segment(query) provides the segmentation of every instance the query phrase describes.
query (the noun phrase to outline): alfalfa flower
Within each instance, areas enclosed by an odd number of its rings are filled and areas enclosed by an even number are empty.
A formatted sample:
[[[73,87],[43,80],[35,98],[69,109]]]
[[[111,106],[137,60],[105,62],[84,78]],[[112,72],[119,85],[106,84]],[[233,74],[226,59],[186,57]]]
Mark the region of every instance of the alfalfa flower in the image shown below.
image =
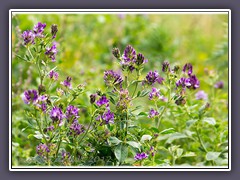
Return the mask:
[[[155,111],[157,110],[151,109],[150,109],[148,117],[151,118],[153,118],[159,115],[159,112]]]
[[[160,77],[157,71],[150,71],[146,76],[146,78],[143,82],[144,85],[145,83],[149,85],[154,85],[157,81],[157,83],[162,84],[162,83],[164,79],[165,78]]]
[[[79,135],[85,132],[84,127],[76,121],[75,121],[71,124],[70,129],[70,135],[78,136]]]
[[[26,30],[28,31],[24,31],[22,35],[22,37],[24,41],[24,45],[35,44],[35,40],[34,42],[35,37],[34,33],[30,30]]]
[[[200,91],[198,91],[195,95],[196,99],[199,100],[207,100],[208,99],[208,95],[202,90]]]
[[[191,75],[193,71],[193,68],[191,63],[186,63],[183,68],[183,72],[185,73],[186,71],[188,75]]]
[[[65,78],[67,79],[62,82],[61,83],[61,84],[70,89],[72,89],[72,87],[71,82],[72,78],[68,76],[69,77]]]
[[[68,122],[72,122],[77,120],[79,117],[79,108],[72,105],[69,105],[66,110],[65,116],[68,121]]]
[[[49,78],[55,80],[56,81],[58,79],[59,75],[56,71],[52,70],[49,72]]]
[[[104,123],[105,124],[114,123],[114,113],[113,113],[109,110],[106,111],[106,113],[105,111],[101,117]]]
[[[117,48],[113,48],[112,51],[112,53],[114,56],[115,57],[118,59],[120,59],[120,50]]]
[[[35,89],[31,90],[26,90],[24,93],[23,98],[22,98],[25,104],[28,104],[33,103],[33,104],[37,103],[38,98],[38,94],[37,90],[33,90]]]
[[[97,106],[102,107],[100,106],[106,105],[108,108],[109,104],[109,100],[105,97],[107,96],[101,96],[100,98],[96,103]]]
[[[61,109],[62,108],[60,108],[56,106],[55,107],[54,106],[50,112],[50,118],[52,119],[53,123],[58,123],[59,126],[61,126],[63,122],[63,118],[65,117]]]
[[[112,70],[106,70],[108,71],[104,71],[104,80],[106,85],[109,86],[114,86],[114,87],[116,86],[121,88],[122,86],[123,79],[122,78],[120,75]]]
[[[156,100],[160,98],[160,93],[159,89],[158,89],[154,87],[153,87],[151,92],[149,94],[149,100]]]
[[[144,152],[140,153],[137,153],[134,158],[136,160],[142,160],[147,158],[149,156],[145,153]]]
[[[56,24],[53,24],[51,27],[52,40],[53,39],[55,38],[58,31],[58,28]]]
[[[223,89],[224,85],[223,81],[220,81],[218,82],[213,86],[218,89]]]
[[[36,148],[36,151],[39,156],[46,156],[49,152],[50,154],[50,150],[49,147],[45,144],[40,143]]]
[[[57,50],[56,42],[53,42],[53,45],[51,47],[47,47],[45,52],[45,56],[46,54],[50,59],[51,57],[52,62],[55,62],[56,60],[56,55],[58,51]]]
[[[33,29],[33,31],[36,37],[43,38],[44,37],[43,32],[46,26],[46,23],[37,22],[39,23],[35,25]]]
[[[168,61],[164,61],[162,64],[162,71],[164,72],[168,72],[170,69],[170,65]]]

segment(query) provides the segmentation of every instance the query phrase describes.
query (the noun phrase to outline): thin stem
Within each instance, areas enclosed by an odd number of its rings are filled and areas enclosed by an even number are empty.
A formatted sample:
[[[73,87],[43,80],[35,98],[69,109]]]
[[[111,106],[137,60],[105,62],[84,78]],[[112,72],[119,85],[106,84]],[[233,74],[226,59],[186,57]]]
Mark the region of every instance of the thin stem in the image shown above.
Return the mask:
[[[126,112],[126,127],[125,138],[125,142],[127,138],[128,128],[128,112]]]
[[[198,129],[198,125],[197,123],[196,130],[197,136],[200,143],[203,149],[206,153],[208,152],[203,142]]]
[[[139,69],[137,72],[137,77],[135,85],[135,88],[133,92],[132,97],[134,97],[136,91],[138,86],[138,82],[140,74]]]

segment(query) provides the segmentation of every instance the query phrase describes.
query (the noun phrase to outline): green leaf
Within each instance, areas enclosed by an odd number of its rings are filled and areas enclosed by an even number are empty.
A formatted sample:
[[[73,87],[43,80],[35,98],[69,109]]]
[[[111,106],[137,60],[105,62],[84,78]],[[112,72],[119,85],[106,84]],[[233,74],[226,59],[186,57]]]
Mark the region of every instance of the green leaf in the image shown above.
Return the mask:
[[[110,101],[113,102],[111,103],[115,105],[116,104],[114,99],[110,96]]]
[[[186,126],[189,127],[195,123],[196,121],[197,123],[197,120],[191,119],[192,120],[188,120],[186,123]]]
[[[193,152],[189,152],[185,153],[182,157],[193,157],[197,155]]]
[[[141,112],[137,115],[140,116],[147,116],[147,113],[143,112]]]
[[[160,132],[160,134],[170,134],[175,132],[175,129],[173,128],[170,128],[166,129]]]
[[[139,96],[139,97],[143,97],[147,95],[150,91],[148,90],[143,90]]]
[[[138,98],[140,96],[141,92],[142,91],[138,91],[137,96]]]
[[[127,144],[128,144],[134,148],[135,148],[139,149],[140,152],[140,146],[141,146],[140,143],[133,141],[128,141]]]
[[[122,141],[115,137],[110,137],[109,140],[110,145],[113,146],[117,145],[122,142]]]
[[[215,125],[216,123],[215,119],[211,117],[206,117],[208,118],[205,118],[204,117],[203,122],[206,122],[211,125]]]
[[[187,138],[187,136],[185,134],[179,133],[178,132],[176,133],[171,134],[166,142],[167,143],[171,144],[174,140],[183,138]]]
[[[140,141],[143,142],[147,140],[149,141],[153,138],[152,137],[151,135],[143,135]]]
[[[177,156],[178,158],[181,157],[182,153],[183,153],[183,149],[181,148],[179,148],[175,151],[177,152]]]
[[[222,152],[208,152],[206,155],[206,160],[211,161],[212,160],[216,160],[218,158],[221,153]]]
[[[114,150],[115,157],[117,158],[120,163],[125,162],[123,161],[127,158],[128,154],[128,147],[125,145],[121,143],[121,144],[118,145]]]

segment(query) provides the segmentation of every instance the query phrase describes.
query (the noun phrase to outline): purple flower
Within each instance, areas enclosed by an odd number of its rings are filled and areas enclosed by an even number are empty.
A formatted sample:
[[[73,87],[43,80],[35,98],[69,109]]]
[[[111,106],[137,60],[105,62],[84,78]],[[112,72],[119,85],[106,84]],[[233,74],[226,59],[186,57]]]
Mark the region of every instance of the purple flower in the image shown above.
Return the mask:
[[[169,62],[165,61],[162,63],[162,71],[164,72],[168,72],[170,68],[169,65],[170,65]]]
[[[81,134],[84,133],[84,129],[83,126],[76,121],[75,121],[71,124],[70,129],[70,134],[76,136]]]
[[[218,82],[213,86],[218,89],[223,89],[224,85],[223,81],[220,81]]]
[[[57,49],[56,46],[56,42],[53,42],[52,48],[51,46],[50,48],[48,47],[46,48],[45,55],[49,55],[47,56],[52,59],[52,62],[55,62],[56,60]]]
[[[56,33],[58,32],[58,28],[56,24],[53,24],[51,27],[52,40],[53,39],[56,37]]]
[[[160,84],[162,84],[162,82],[164,79],[163,78],[159,76],[159,75],[157,71],[152,72],[154,71],[151,71],[147,74],[146,79],[143,83],[143,84],[146,83],[150,85],[152,85],[156,83],[157,82]]]
[[[64,114],[63,114],[61,109],[60,108],[55,106],[56,107],[53,107],[50,113],[50,118],[52,119],[53,123],[58,122],[59,126],[63,125],[62,124],[62,121],[64,117]]]
[[[153,87],[151,92],[149,94],[149,100],[153,100],[161,98],[160,97],[160,93],[158,89]]]
[[[65,115],[66,119],[70,122],[78,120],[76,119],[79,118],[79,108],[76,107],[72,105],[69,105],[66,110],[66,111]]]
[[[153,118],[159,115],[159,113],[153,109],[150,109],[148,117],[151,118]]]
[[[61,156],[62,154],[62,159],[63,161],[69,159],[70,159],[70,153],[65,151],[62,151]]]
[[[46,113],[47,107],[46,103],[42,103],[41,106],[42,111],[45,113]]]
[[[138,52],[137,57],[136,64],[139,66],[148,62],[147,58],[146,60],[143,54],[139,53]]]
[[[25,104],[30,104],[31,103],[35,104],[37,102],[38,98],[38,94],[36,90],[28,90],[24,92],[24,94],[23,98],[22,98]]]
[[[136,160],[142,160],[147,158],[149,156],[145,153],[144,152],[140,153],[137,153],[134,158]]]
[[[121,87],[122,85],[123,80],[121,76],[117,73],[112,70],[107,70],[109,71],[104,71],[104,80],[106,85],[109,86],[113,86],[111,85],[116,86],[114,85]]]
[[[183,77],[181,78],[176,82],[176,86],[179,87],[180,85],[183,89],[185,86],[185,84],[186,78]]]
[[[153,157],[155,154],[155,150],[153,146],[150,147],[150,152]]]
[[[67,79],[60,83],[66,87],[69,87],[67,88],[72,89],[72,87],[71,82],[72,78],[68,76],[69,77],[65,78]]]
[[[45,156],[48,152],[49,154],[50,150],[49,147],[45,144],[41,144],[43,143],[39,144],[36,148],[36,151],[39,156]]]
[[[50,79],[54,79],[56,82],[57,78],[58,80],[59,74],[53,70],[51,70],[49,74]]]
[[[192,73],[192,68],[193,70],[192,64],[188,63],[186,63],[183,68],[183,72],[184,72],[188,71],[188,75],[191,75]]]
[[[190,89],[191,88],[195,89],[199,88],[200,84],[200,83],[196,76],[194,75],[189,75],[189,78],[186,79],[185,82],[186,87]]]
[[[47,127],[46,131],[48,132],[49,131],[53,131],[54,130],[54,126],[52,125],[48,127]]]
[[[96,103],[96,105],[100,107],[100,106],[104,105],[109,106],[109,100],[105,97],[107,96],[102,96]]]
[[[136,57],[137,58],[135,49],[130,45],[129,45],[125,48],[124,52],[123,57],[122,56],[123,60],[122,64],[125,65],[129,65],[131,63],[136,61]]]
[[[34,33],[36,37],[40,37],[40,38],[44,37],[43,33],[44,29],[46,26],[46,24],[45,23],[37,22],[39,23],[35,25],[33,29]]]
[[[103,119],[105,123],[105,124],[114,123],[114,113],[112,113],[109,109],[108,111],[104,113],[101,117]]]
[[[24,40],[24,45],[33,44],[35,44],[34,39],[35,39],[35,35],[34,34],[31,30],[26,30],[28,31],[24,31],[22,35],[22,37]]]
[[[208,95],[202,90],[200,91],[198,91],[195,95],[195,96],[197,100],[202,100],[200,99],[204,100],[207,100],[208,99]]]

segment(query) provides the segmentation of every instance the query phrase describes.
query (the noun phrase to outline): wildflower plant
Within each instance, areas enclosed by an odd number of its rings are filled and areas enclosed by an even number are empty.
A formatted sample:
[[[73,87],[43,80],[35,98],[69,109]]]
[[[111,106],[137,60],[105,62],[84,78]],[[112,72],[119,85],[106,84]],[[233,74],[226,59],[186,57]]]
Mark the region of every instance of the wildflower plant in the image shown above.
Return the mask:
[[[89,166],[157,166],[176,165],[181,158],[188,162],[188,158],[203,158],[205,165],[220,165],[220,159],[224,160],[224,145],[217,147],[211,145],[211,140],[202,138],[202,127],[209,129],[216,124],[215,118],[210,117],[211,102],[205,92],[201,89],[201,83],[192,64],[188,63],[181,66],[163,60],[162,65],[148,72],[143,71],[148,61],[147,56],[134,49],[131,45],[127,45],[122,54],[118,48],[113,48],[112,53],[121,69],[121,72],[112,69],[103,71],[101,83],[105,84],[105,89],[85,91],[85,85],[74,86],[74,80],[71,76],[63,77],[54,64],[58,61],[59,45],[55,40],[57,36],[58,25],[51,25],[51,32],[46,32],[47,24],[39,22],[30,30],[24,31],[22,35],[23,44],[26,48],[26,55],[16,57],[35,65],[40,80],[38,86],[33,89],[26,89],[22,95],[23,102],[29,107],[26,115],[31,121],[29,125],[36,131],[34,135],[40,143],[36,148],[35,160],[30,163],[37,165]],[[90,101],[85,104],[88,116],[82,116],[82,106],[75,101],[87,93]],[[139,119],[144,119],[150,122],[151,126],[142,128]],[[223,81],[215,84],[213,88],[218,89],[223,88]],[[138,106],[139,103],[143,104],[147,101],[150,106]],[[219,143],[223,143],[226,138],[223,134]],[[180,140],[191,140],[190,146],[187,141],[180,144]]]

